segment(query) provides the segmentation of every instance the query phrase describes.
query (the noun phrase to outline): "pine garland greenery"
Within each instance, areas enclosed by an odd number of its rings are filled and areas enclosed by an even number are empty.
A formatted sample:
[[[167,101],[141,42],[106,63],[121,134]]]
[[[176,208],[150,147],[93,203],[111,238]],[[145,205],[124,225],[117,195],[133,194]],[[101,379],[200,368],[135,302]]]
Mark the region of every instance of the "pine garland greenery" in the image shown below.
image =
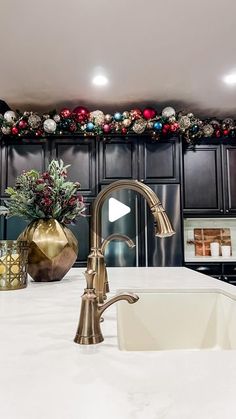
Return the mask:
[[[79,182],[75,182],[67,181],[67,170],[69,166],[64,166],[63,161],[52,160],[48,167],[48,170],[43,173],[33,170],[25,172],[18,176],[14,187],[7,187],[6,192],[10,198],[5,202],[9,217],[14,216],[18,216],[22,217],[30,222],[37,219],[48,219],[53,218],[64,224],[71,224],[77,217],[81,215],[85,208],[83,198],[79,193],[80,186]],[[4,207],[2,207],[2,213],[4,213]]]

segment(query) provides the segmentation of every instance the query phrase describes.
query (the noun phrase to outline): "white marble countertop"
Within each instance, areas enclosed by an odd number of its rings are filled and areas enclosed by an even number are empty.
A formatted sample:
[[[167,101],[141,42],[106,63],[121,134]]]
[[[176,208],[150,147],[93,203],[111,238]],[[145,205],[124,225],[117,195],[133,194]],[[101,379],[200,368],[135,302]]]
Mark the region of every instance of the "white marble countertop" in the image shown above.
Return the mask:
[[[104,313],[105,322],[102,326],[105,341],[99,345],[81,346],[73,342],[79,318],[80,298],[85,282],[82,276],[83,269],[72,269],[63,281],[56,283],[30,283],[25,290],[0,292],[0,412],[2,419],[170,419],[236,419],[236,351],[168,351],[146,352],[122,352],[117,347],[116,310],[114,305]],[[185,268],[109,268],[110,288],[114,292],[118,288],[133,290],[148,288],[220,288],[236,295],[236,289],[232,286]]]

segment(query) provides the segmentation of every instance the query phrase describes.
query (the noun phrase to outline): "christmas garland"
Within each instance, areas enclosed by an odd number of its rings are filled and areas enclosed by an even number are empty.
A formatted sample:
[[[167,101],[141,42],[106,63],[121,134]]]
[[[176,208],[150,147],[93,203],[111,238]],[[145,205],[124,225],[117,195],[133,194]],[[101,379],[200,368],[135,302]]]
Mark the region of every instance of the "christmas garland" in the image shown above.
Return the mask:
[[[192,113],[186,112],[176,112],[174,108],[169,106],[164,108],[160,115],[154,108],[146,108],[143,110],[137,108],[129,111],[117,112],[113,114],[104,114],[101,110],[89,111],[86,107],[78,106],[72,111],[67,108],[63,108],[60,112],[54,111],[48,113],[41,116],[33,112],[24,112],[8,110],[4,114],[0,114],[0,132],[6,136],[30,137],[35,136],[41,138],[54,134],[59,135],[77,134],[80,135],[97,135],[118,134],[127,135],[132,133],[139,135],[147,133],[154,139],[158,139],[173,134],[177,135],[182,134],[183,138],[190,143],[195,143],[199,138],[227,137],[233,138],[236,134],[236,121],[230,118],[222,120],[214,119],[201,120]]]

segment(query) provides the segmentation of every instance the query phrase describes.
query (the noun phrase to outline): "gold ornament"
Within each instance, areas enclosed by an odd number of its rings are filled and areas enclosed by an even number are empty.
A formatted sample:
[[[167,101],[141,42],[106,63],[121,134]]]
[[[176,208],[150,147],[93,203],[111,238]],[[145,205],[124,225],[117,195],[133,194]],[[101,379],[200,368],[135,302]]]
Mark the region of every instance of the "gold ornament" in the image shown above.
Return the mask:
[[[106,114],[105,116],[105,120],[108,124],[109,123],[111,122],[113,118],[112,115],[108,114]]]
[[[130,117],[130,113],[128,111],[124,111],[122,114],[122,115],[124,119],[128,119]]]
[[[210,124],[206,124],[208,125],[203,126],[203,130],[204,136],[209,137],[214,133],[214,129]]]
[[[139,118],[141,119],[136,120],[133,126],[133,131],[137,134],[142,134],[144,132],[147,125],[147,123],[143,118]]]
[[[128,127],[131,125],[132,121],[130,118],[127,118],[123,120],[123,126],[127,128]]]
[[[33,114],[33,113],[29,116],[28,120],[28,124],[29,124],[31,128],[35,129],[39,127],[41,123],[41,119],[37,114]]]
[[[104,124],[105,118],[104,113],[102,111],[98,110],[91,112],[90,115],[89,120],[95,123],[95,124],[100,126]]]
[[[180,128],[180,129],[184,130],[189,128],[191,124],[190,118],[187,116],[182,116],[178,121]]]

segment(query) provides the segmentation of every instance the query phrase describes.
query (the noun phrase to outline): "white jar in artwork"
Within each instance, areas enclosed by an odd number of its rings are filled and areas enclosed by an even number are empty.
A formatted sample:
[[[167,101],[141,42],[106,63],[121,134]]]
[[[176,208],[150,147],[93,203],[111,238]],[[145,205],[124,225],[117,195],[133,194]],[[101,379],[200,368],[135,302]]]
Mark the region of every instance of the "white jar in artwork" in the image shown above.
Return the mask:
[[[229,245],[222,245],[221,248],[222,257],[230,257],[231,255],[231,246]]]
[[[217,257],[219,256],[220,246],[218,242],[212,242],[210,243],[211,255],[213,257]]]

